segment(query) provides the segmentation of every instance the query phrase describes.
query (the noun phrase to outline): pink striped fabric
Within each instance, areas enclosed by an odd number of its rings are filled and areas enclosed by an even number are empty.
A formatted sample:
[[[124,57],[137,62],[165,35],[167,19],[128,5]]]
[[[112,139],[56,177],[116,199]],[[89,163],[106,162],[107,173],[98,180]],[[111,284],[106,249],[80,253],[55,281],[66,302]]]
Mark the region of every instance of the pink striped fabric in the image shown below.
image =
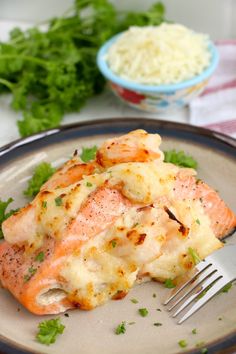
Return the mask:
[[[190,103],[190,122],[195,125],[201,126],[236,137],[236,40],[220,40],[215,43],[219,51],[220,57],[219,65],[216,71],[205,90],[202,94]]]
[[[224,122],[214,123],[206,125],[205,126],[206,128],[217,131],[222,133],[229,134],[236,133],[236,117],[235,119],[226,121]]]
[[[233,80],[219,85],[217,86],[206,88],[202,94],[200,95],[202,96],[217,92],[219,92],[219,91],[231,88],[235,88],[236,86],[236,79],[233,79]]]

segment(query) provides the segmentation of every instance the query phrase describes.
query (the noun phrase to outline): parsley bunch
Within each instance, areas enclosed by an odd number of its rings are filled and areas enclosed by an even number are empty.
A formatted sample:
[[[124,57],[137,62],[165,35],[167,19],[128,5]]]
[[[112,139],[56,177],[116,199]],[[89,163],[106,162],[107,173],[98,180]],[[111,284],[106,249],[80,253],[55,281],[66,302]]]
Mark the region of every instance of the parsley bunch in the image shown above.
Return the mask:
[[[70,112],[79,111],[88,99],[94,95],[100,93],[104,87],[105,82],[96,65],[96,55],[99,48],[105,41],[115,34],[133,25],[143,26],[148,25],[158,25],[164,21],[164,6],[160,3],[154,4],[148,11],[140,13],[119,13],[108,0],[76,0],[72,9],[72,15],[51,19],[47,32],[42,32],[38,27],[34,27],[24,32],[17,28],[10,32],[10,39],[8,43],[0,43],[0,93],[12,91],[12,99],[11,106],[14,110],[23,112],[23,116],[18,125],[21,136],[26,136],[40,131],[58,126],[64,114]]]

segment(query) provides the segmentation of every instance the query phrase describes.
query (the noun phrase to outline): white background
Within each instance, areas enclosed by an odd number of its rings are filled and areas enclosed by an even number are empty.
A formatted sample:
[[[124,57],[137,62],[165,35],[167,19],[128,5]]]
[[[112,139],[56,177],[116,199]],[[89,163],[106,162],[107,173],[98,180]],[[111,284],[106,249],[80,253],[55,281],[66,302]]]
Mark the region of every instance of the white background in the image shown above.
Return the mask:
[[[162,0],[166,6],[167,12],[167,18],[184,24],[198,31],[201,31],[209,33],[213,39],[230,38],[236,37],[236,0]],[[60,15],[69,7],[73,4],[73,0],[0,0],[0,19],[10,19],[28,21],[40,21],[56,15]],[[148,7],[148,6],[155,1],[149,0],[111,0],[118,8],[125,9],[143,9]]]

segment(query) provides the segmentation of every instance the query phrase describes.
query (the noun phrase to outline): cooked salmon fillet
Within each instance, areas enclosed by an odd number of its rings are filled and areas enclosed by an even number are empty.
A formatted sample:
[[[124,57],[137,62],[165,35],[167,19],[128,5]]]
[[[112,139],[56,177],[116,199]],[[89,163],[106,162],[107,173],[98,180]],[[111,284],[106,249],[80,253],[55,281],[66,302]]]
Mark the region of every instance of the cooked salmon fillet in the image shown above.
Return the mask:
[[[59,169],[43,186],[33,201],[6,220],[2,226],[5,239],[0,246],[0,277],[2,285],[6,288],[31,312],[37,314],[55,314],[71,308],[91,309],[111,299],[123,298],[135,283],[148,279],[164,280],[182,275],[195,265],[189,249],[194,250],[201,259],[222,246],[220,239],[236,227],[236,217],[221,199],[217,193],[202,181],[198,180],[194,170],[179,167],[163,162],[163,154],[159,148],[162,138],[157,134],[149,134],[142,130],[137,130],[121,137],[107,140],[99,149],[95,160],[85,164],[76,155]]]

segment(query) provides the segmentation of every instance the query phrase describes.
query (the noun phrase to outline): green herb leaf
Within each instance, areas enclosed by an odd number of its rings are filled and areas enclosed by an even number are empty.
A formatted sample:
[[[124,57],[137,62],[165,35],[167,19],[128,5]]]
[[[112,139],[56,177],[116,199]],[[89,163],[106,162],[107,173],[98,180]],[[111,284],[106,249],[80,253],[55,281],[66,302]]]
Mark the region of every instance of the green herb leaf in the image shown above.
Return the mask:
[[[210,289],[212,286],[213,285],[208,285],[206,289],[199,294],[196,299],[197,300],[201,299],[202,297],[206,295],[206,294]]]
[[[25,274],[24,277],[24,282],[28,282],[33,276],[37,271],[37,268],[35,268],[31,266],[28,270],[28,274]]]
[[[178,343],[181,348],[183,348],[187,347],[187,343],[186,340],[180,340]]]
[[[28,186],[26,190],[24,191],[24,195],[30,197],[35,197],[38,193],[39,192],[42,185],[52,176],[55,171],[55,170],[51,165],[50,163],[42,162],[35,169],[32,177],[28,182]]]
[[[232,282],[231,282],[227,284],[222,288],[221,292],[223,293],[227,293],[232,287]]]
[[[14,199],[10,198],[6,201],[4,201],[0,199],[0,239],[2,239],[4,237],[2,229],[2,223],[8,218],[12,215],[16,213],[19,210],[17,209],[13,209],[7,212],[8,211],[6,211],[8,207],[13,201],[13,200]]]
[[[201,259],[198,254],[193,248],[189,247],[188,250],[189,253],[192,258],[195,265],[199,263],[200,261],[201,263]]]
[[[120,334],[124,334],[126,331],[126,326],[125,322],[121,322],[123,323],[119,324],[115,330],[115,334],[119,335]]]
[[[195,327],[192,331],[192,334],[197,334],[197,329]]]
[[[200,221],[201,220],[197,219],[195,220],[198,225],[200,225]]]
[[[148,310],[145,308],[141,308],[137,311],[139,311],[139,313],[142,317],[146,317],[148,314]]]
[[[137,304],[139,301],[137,299],[133,298],[130,300],[130,301],[135,304]]]
[[[57,197],[56,199],[55,197],[55,202],[56,206],[62,206],[63,202],[61,197]]]
[[[201,354],[207,354],[208,353],[208,349],[206,348],[202,348],[201,350]]]
[[[162,326],[162,323],[158,322],[157,322],[152,325],[156,326]]]
[[[35,261],[42,262],[44,261],[45,257],[45,255],[43,251],[42,251],[40,252],[39,252],[35,258]]]
[[[196,347],[199,348],[205,345],[205,342],[203,341],[199,341],[201,342],[196,343]]]
[[[132,325],[136,323],[137,322],[132,321],[134,322],[130,322],[127,324]]]
[[[43,208],[47,208],[47,201],[42,201],[42,206]]]
[[[39,330],[36,336],[37,341],[41,343],[42,344],[49,345],[55,342],[58,335],[63,333],[65,327],[61,322],[60,318],[56,318],[56,319],[47,320],[42,322],[40,322],[38,326]]]
[[[164,161],[170,163],[172,163],[179,166],[197,169],[197,161],[191,156],[184,153],[184,151],[168,150],[169,151],[164,151]]]
[[[88,187],[92,187],[93,186],[91,182],[87,182],[86,185]]]
[[[80,156],[80,157],[83,162],[87,162],[91,160],[94,160],[96,155],[97,150],[97,146],[93,146],[92,148],[84,148],[83,146],[82,151],[82,152]]]
[[[168,288],[175,288],[176,286],[173,282],[173,280],[171,279],[167,279],[164,283],[165,287]]]
[[[116,240],[111,240],[111,244],[113,248],[115,248],[117,244]]]

